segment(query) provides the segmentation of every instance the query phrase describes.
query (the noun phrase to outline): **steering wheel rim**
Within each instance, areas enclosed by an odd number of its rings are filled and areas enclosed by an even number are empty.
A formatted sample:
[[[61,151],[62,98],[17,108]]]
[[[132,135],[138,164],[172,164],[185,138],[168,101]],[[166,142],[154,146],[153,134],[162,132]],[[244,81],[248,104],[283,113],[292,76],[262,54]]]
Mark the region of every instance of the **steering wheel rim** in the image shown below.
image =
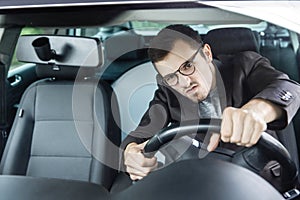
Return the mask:
[[[233,163],[244,167],[258,174],[262,171],[265,165],[269,162],[273,160],[277,161],[280,165],[281,168],[280,173],[280,181],[277,180],[275,183],[270,183],[280,191],[285,191],[292,188],[296,184],[298,172],[296,166],[286,148],[277,140],[268,134],[263,132],[261,137],[257,143],[257,144],[249,148],[245,148],[235,154],[232,160]],[[173,124],[161,130],[151,138],[145,146],[143,152],[146,157],[153,157],[154,155],[161,147],[174,139],[176,139],[192,133],[205,133],[210,132],[219,133],[221,125],[221,119],[202,119],[196,123],[195,121],[189,121],[179,124]]]

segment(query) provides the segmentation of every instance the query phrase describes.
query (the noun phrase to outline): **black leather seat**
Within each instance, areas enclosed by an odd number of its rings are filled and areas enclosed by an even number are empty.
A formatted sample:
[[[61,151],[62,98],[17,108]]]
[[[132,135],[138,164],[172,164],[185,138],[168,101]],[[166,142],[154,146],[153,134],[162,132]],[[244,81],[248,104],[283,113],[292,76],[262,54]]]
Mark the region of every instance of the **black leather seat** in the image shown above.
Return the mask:
[[[102,185],[109,189],[115,176],[118,165],[118,149],[120,142],[120,131],[118,127],[119,119],[118,107],[110,86],[93,78],[95,71],[99,66],[90,67],[81,66],[85,61],[76,56],[78,65],[72,66],[57,65],[37,64],[36,70],[39,77],[43,79],[32,84],[25,92],[20,103],[17,115],[15,119],[1,163],[0,170],[1,174],[8,175],[20,175],[38,177],[45,177],[86,181]],[[81,48],[86,50],[86,55],[80,54],[84,60],[91,53],[84,46],[84,41]],[[90,59],[99,59],[99,63],[102,64],[102,53],[98,47],[100,57]],[[26,45],[30,48],[30,44],[25,39],[23,46]],[[70,38],[66,37],[63,41],[67,44]],[[77,52],[74,48],[71,53]],[[64,59],[69,63],[68,59]]]
[[[212,50],[213,54],[214,57],[217,58],[221,55],[235,54],[239,52],[246,51],[250,51],[259,52],[259,45],[257,40],[254,34],[250,29],[246,28],[221,28],[219,29],[214,29],[208,32],[203,39],[205,43],[209,44]]]
[[[261,42],[260,53],[264,56],[269,58],[272,64],[275,68],[284,72],[289,75],[290,78],[294,80],[299,82],[299,71],[297,63],[296,53],[293,48],[290,34],[288,30],[275,26],[270,25],[264,32],[263,36],[261,36]]]
[[[103,67],[104,71],[101,77],[102,79],[111,81],[112,82],[119,78],[123,73],[132,68],[149,60],[147,54],[147,50],[145,46],[145,41],[143,36],[137,34],[132,31],[123,31],[112,35],[104,41],[105,58],[105,62]]]

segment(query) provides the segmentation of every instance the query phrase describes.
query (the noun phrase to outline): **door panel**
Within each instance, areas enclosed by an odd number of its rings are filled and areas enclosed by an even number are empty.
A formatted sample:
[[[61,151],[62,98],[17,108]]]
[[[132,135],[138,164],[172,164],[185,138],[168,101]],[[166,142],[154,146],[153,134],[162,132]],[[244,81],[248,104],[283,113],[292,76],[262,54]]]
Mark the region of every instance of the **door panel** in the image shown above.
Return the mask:
[[[13,70],[8,73],[7,82],[7,91],[8,115],[9,129],[11,128],[21,97],[24,92],[29,85],[37,80],[37,78],[35,70],[35,64],[26,64],[22,66],[21,66],[16,69]]]

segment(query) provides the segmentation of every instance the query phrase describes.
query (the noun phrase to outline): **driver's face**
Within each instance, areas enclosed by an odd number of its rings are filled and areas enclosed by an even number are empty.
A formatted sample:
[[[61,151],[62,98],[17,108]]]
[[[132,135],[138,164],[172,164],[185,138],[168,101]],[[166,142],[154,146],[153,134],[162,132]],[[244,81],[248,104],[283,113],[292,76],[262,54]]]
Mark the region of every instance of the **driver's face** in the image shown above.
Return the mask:
[[[212,88],[215,87],[215,70],[212,63],[212,54],[209,45],[206,44],[201,50],[205,55],[205,59],[199,52],[190,63],[195,67],[195,72],[187,76],[175,71],[194,55],[197,50],[193,48],[188,44],[181,40],[178,40],[171,51],[164,59],[160,61],[155,63],[157,69],[160,74],[164,77],[169,74],[176,72],[178,80],[176,84],[171,86],[174,89],[183,95],[195,102],[199,102],[206,98]]]

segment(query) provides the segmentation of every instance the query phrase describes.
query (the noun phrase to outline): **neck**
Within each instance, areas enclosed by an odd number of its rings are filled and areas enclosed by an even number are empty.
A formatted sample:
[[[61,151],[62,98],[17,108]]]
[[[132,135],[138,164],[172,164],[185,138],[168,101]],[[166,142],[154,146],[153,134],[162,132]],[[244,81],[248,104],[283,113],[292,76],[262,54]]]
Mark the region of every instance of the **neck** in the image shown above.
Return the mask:
[[[216,71],[215,66],[212,61],[209,65],[212,75],[212,85],[210,89],[210,91],[211,91],[216,88],[216,84],[217,86],[216,81]]]

